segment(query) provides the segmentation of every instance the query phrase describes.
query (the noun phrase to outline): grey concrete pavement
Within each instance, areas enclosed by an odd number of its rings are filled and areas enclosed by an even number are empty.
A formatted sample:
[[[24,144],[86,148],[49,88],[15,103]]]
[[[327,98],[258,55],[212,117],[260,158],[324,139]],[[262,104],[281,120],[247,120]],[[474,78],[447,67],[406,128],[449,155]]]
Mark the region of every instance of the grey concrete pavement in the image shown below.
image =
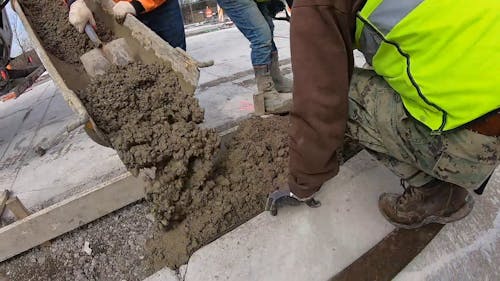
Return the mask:
[[[165,268],[157,272],[142,281],[180,281],[181,279],[180,277],[175,271],[168,268]]]
[[[33,151],[37,144],[48,138],[60,133],[76,117],[50,79],[44,78],[17,99],[8,101],[0,104],[0,190],[8,189],[15,195],[31,210],[36,210],[61,200],[77,192],[94,186],[103,181],[126,171],[114,150],[100,146],[91,141],[81,128],[71,133],[67,139],[51,149],[42,158]]]

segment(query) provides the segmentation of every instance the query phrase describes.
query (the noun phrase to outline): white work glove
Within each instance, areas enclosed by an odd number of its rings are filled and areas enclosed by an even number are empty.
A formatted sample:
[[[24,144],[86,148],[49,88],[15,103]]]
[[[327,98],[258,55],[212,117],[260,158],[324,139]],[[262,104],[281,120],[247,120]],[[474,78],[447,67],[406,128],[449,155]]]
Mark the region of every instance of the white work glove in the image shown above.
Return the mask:
[[[91,10],[87,6],[83,0],[78,0],[71,4],[69,12],[69,22],[79,31],[77,32],[83,33],[85,27],[88,22],[95,27],[96,23]]]
[[[124,21],[127,14],[131,14],[135,16],[137,12],[136,11],[132,4],[129,3],[131,2],[125,1],[120,1],[114,5],[113,9],[113,13],[116,20],[120,23]]]

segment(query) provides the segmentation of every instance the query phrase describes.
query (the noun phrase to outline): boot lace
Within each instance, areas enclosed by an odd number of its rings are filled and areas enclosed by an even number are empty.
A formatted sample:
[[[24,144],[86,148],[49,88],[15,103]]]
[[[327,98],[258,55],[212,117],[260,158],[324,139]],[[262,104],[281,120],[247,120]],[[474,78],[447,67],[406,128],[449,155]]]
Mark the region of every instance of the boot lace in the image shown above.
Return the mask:
[[[411,187],[406,187],[402,186],[406,189],[405,190],[402,195],[398,198],[398,204],[407,204],[408,202],[417,201],[422,201],[424,198],[424,193],[418,189],[415,189],[417,188],[410,186]]]

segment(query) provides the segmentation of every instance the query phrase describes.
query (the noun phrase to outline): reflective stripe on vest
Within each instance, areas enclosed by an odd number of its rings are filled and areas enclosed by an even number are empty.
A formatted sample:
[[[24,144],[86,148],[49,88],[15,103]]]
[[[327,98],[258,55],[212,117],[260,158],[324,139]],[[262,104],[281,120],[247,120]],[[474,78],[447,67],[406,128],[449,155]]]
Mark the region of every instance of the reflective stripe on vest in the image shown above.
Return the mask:
[[[500,31],[500,0],[477,0],[472,2],[464,0],[369,0],[358,14],[356,33],[356,43],[376,72],[383,77],[401,96],[406,109],[416,119],[437,133],[459,127],[484,115],[500,108],[499,80],[500,70],[498,63],[500,42],[497,35]]]
[[[373,1],[376,5],[375,7],[371,7],[372,11],[368,18],[368,20],[374,25],[372,26],[378,30],[376,31],[369,28],[359,29],[361,31],[357,40],[359,40],[361,45],[365,45],[364,54],[368,62],[371,64],[373,57],[377,51],[382,41],[382,39],[377,33],[383,34],[385,37],[392,29],[398,23],[408,14],[424,0],[409,0],[405,1],[397,0],[381,0],[379,1]]]

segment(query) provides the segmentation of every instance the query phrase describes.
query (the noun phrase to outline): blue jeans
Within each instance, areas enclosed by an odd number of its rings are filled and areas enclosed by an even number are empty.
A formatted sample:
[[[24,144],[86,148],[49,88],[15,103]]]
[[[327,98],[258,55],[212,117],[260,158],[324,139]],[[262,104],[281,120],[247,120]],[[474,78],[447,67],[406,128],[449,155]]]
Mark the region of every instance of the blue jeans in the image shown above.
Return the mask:
[[[137,18],[173,47],[179,47],[186,51],[186,43],[183,19],[178,0],[167,0],[164,4],[150,12],[138,15]]]
[[[217,0],[218,3],[225,12],[229,16],[236,26],[250,42],[251,52],[251,61],[254,66],[268,65],[271,64],[271,53],[277,51],[277,49],[273,39],[274,25],[271,17],[269,14],[266,3],[257,3],[253,0]]]

